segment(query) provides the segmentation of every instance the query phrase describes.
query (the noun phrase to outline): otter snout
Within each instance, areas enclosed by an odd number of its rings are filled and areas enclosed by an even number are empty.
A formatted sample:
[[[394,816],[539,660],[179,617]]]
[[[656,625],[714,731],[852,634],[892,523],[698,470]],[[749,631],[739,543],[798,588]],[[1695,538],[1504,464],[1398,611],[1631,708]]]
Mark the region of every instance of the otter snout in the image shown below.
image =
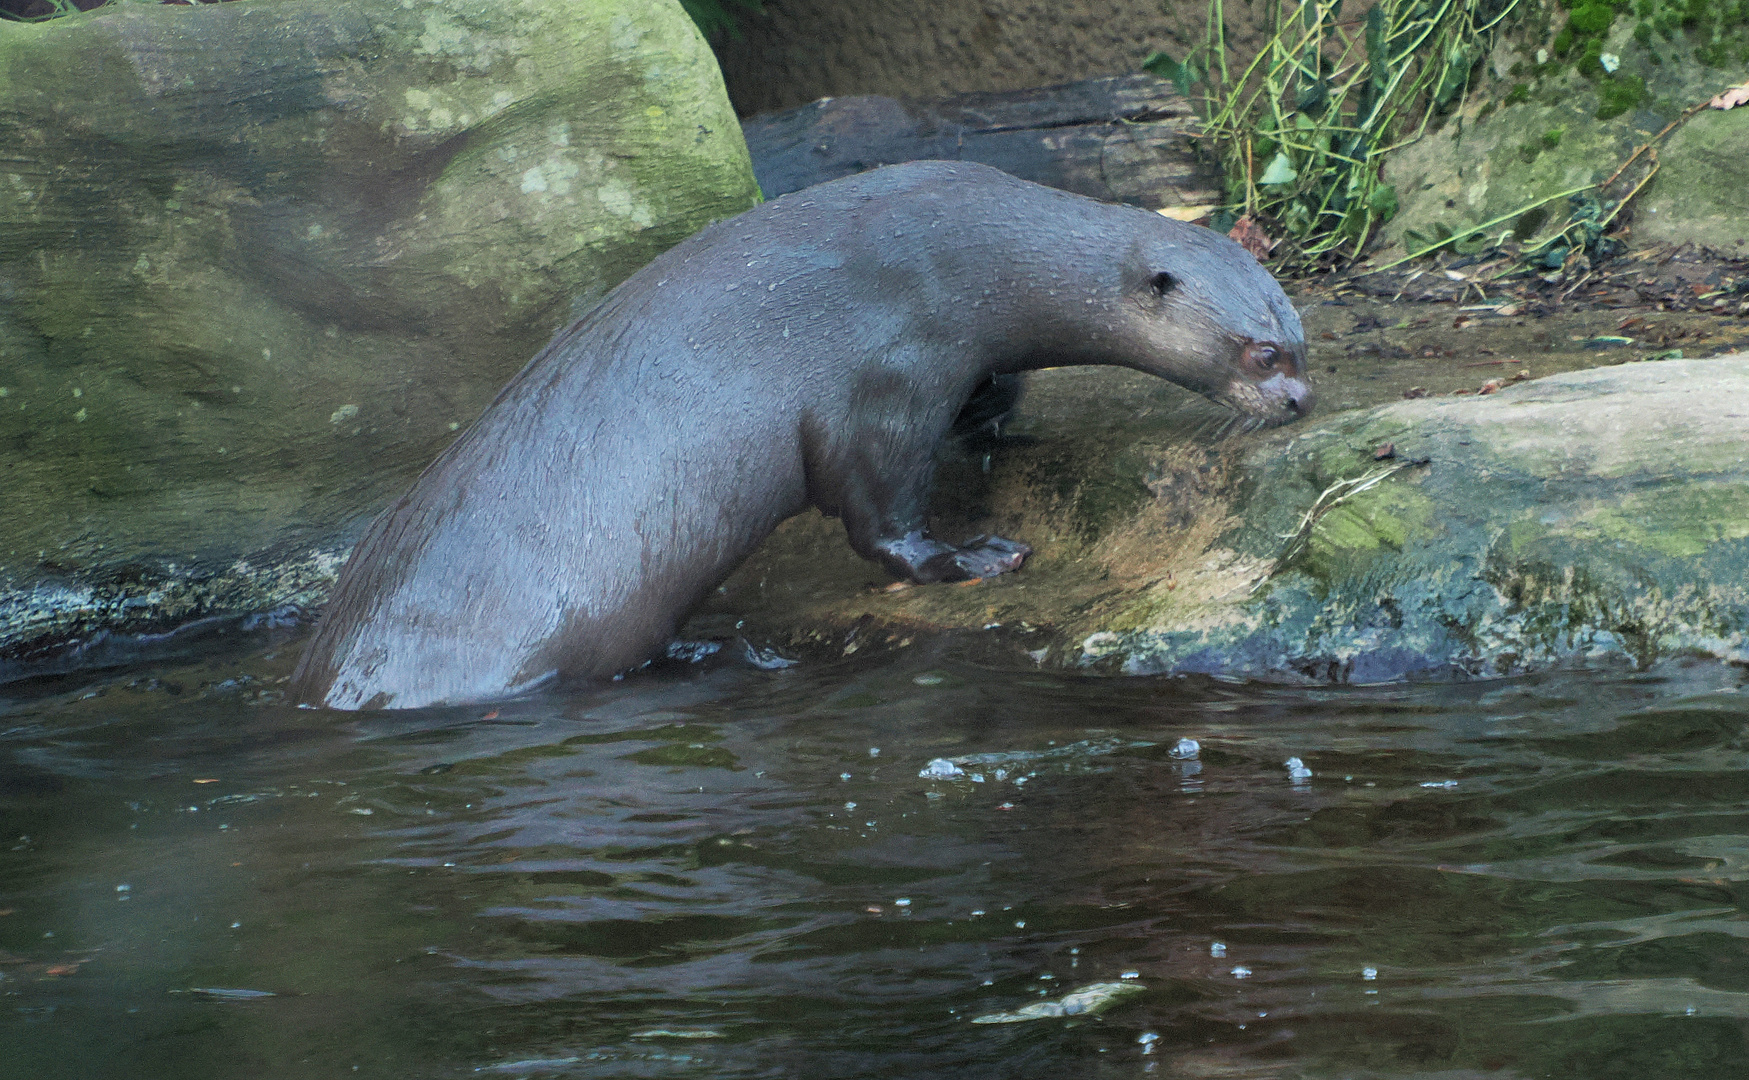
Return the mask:
[[[1266,380],[1260,387],[1266,397],[1281,401],[1286,414],[1282,421],[1284,423],[1299,419],[1309,414],[1315,401],[1315,393],[1306,378],[1280,374]]]

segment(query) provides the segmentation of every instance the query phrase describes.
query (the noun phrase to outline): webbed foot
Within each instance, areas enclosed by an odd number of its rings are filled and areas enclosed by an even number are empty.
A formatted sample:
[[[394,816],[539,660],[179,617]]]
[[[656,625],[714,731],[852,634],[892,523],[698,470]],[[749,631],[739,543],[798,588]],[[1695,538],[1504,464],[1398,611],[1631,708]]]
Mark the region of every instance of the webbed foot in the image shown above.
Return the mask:
[[[912,533],[903,538],[882,544],[882,561],[897,574],[919,584],[960,581],[987,578],[1018,569],[1031,553],[1030,545],[996,536],[977,536],[960,545],[951,545],[919,533]]]

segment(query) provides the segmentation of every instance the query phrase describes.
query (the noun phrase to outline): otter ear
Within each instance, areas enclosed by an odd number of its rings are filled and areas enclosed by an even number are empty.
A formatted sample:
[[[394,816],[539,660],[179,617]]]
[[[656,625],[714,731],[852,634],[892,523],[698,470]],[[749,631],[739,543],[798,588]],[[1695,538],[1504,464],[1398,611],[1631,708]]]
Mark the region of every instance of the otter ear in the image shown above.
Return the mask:
[[[1164,296],[1176,289],[1179,283],[1175,276],[1165,271],[1158,271],[1148,277],[1148,287],[1158,296]]]

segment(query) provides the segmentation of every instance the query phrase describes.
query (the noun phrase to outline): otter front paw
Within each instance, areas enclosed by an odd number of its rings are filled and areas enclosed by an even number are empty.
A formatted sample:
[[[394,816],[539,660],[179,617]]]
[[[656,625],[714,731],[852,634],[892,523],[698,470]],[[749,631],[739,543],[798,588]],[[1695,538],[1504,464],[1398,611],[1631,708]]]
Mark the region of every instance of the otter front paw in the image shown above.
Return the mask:
[[[1029,545],[1001,537],[985,535],[973,538],[964,544],[934,556],[924,564],[923,570],[927,581],[958,581],[987,578],[1018,569],[1032,550]]]

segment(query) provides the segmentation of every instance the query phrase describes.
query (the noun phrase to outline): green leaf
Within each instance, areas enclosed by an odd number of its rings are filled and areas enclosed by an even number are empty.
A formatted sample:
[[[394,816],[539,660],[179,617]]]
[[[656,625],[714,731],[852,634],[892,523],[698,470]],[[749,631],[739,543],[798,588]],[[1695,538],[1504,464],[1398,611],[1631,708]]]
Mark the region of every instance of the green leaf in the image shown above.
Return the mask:
[[[1294,168],[1290,159],[1285,152],[1278,152],[1269,164],[1259,182],[1264,185],[1272,185],[1292,183],[1298,178],[1298,174]]]
[[[1377,4],[1369,10],[1366,18],[1365,39],[1371,83],[1382,91],[1390,82],[1384,4]]]
[[[1322,78],[1315,81],[1302,83],[1296,97],[1295,106],[1300,114],[1322,114],[1330,98],[1328,82]]]
[[[1368,206],[1378,220],[1382,223],[1390,220],[1396,213],[1399,207],[1399,200],[1393,185],[1381,185],[1373,189],[1368,198]]]
[[[1157,51],[1150,54],[1142,63],[1143,70],[1174,83],[1181,96],[1189,97],[1191,88],[1198,78],[1198,73],[1188,57],[1184,62],[1175,61],[1164,52]]]
[[[1491,246],[1488,238],[1485,234],[1478,232],[1463,237],[1452,244],[1453,250],[1463,255],[1477,254]]]
[[[1461,89],[1466,85],[1473,62],[1473,58],[1464,44],[1458,43],[1453,46],[1448,55],[1448,65],[1434,95],[1435,107],[1444,108]]]

